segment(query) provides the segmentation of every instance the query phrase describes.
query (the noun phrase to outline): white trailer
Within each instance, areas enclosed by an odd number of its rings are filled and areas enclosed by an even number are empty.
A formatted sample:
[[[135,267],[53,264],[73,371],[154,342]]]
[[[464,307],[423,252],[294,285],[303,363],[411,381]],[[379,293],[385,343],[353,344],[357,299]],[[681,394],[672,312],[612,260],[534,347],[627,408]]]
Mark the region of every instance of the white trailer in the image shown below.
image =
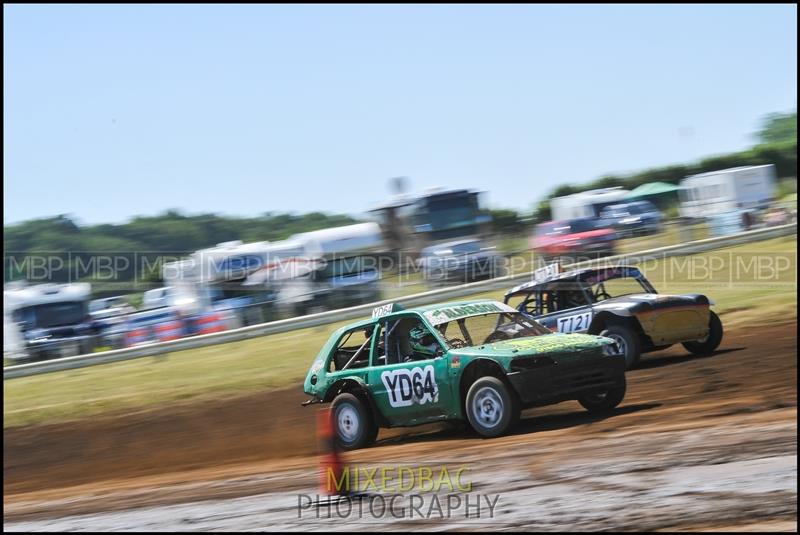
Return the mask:
[[[560,221],[588,217],[597,217],[603,207],[623,201],[629,191],[619,187],[613,187],[586,191],[550,199],[551,214],[554,221]]]
[[[89,316],[88,304],[91,297],[91,285],[87,283],[61,284],[50,283],[33,285],[22,283],[10,283],[4,290],[4,358],[15,359],[51,358],[76,355],[91,351],[93,342],[92,322]]]
[[[228,327],[233,327],[243,324],[259,323],[265,320],[257,304],[272,300],[265,289],[247,288],[243,285],[249,276],[267,264],[274,248],[270,242],[257,242],[245,244],[240,241],[219,243],[216,247],[199,250],[191,254],[189,258],[180,261],[163,264],[162,277],[167,286],[149,291],[157,297],[156,292],[161,291],[160,306],[171,307],[184,316],[193,316],[216,310],[237,310],[236,322]]]
[[[380,275],[375,257],[385,249],[381,228],[377,223],[369,222],[297,234],[282,243],[274,243],[270,262],[261,269],[249,276],[245,284],[250,285],[264,284],[274,291],[276,302],[280,307],[296,314],[303,314],[315,309],[335,308],[380,300],[379,283]]]
[[[774,164],[740,167],[699,174],[687,177],[680,183],[679,195],[681,200],[680,212],[683,217],[702,218],[744,210],[766,208],[775,197],[776,191],[776,177]]]
[[[261,304],[272,303],[296,313],[303,313],[332,296],[344,295],[357,301],[377,295],[377,269],[364,269],[360,259],[366,254],[378,253],[383,247],[381,228],[375,223],[358,224],[297,234],[284,241],[251,243],[229,242],[193,253],[187,260],[164,264],[162,276],[169,289],[170,305],[178,307],[185,313],[224,308],[233,308],[254,311]],[[244,318],[246,323],[260,320],[256,317]]]

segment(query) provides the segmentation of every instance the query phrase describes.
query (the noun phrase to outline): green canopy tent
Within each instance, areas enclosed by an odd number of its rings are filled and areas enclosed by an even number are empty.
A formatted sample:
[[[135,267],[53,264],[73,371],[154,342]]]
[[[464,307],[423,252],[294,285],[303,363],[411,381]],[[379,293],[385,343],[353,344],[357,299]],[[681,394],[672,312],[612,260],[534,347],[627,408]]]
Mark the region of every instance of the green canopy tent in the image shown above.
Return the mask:
[[[625,199],[636,199],[660,196],[667,194],[674,194],[679,188],[678,186],[663,182],[652,182],[641,185],[625,195]]]

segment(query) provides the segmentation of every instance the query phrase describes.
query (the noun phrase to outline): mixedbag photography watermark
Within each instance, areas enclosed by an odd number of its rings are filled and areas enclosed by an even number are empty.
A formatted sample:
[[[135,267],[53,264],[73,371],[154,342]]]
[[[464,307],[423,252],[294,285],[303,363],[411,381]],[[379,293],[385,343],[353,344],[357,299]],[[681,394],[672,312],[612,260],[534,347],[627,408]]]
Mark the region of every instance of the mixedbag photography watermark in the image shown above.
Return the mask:
[[[465,464],[424,464],[415,466],[407,465],[364,466],[360,465],[348,465],[340,469],[327,467],[321,471],[321,485],[326,494],[297,494],[297,518],[368,520],[399,519],[413,519],[494,518],[501,495],[475,492],[470,475],[471,467]]]
[[[490,494],[472,493],[440,495],[436,494],[374,494],[364,493],[350,496],[327,496],[299,494],[297,498],[297,518],[356,520],[417,519],[438,519],[443,520],[460,519],[491,519],[495,517],[500,499],[500,494]]]

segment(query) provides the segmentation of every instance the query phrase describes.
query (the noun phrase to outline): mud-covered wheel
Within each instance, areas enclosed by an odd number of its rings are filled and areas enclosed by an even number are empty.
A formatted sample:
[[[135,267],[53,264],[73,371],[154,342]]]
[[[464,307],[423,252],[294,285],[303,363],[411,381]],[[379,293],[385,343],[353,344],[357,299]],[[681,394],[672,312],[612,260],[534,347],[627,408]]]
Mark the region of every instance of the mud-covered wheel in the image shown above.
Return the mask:
[[[578,399],[578,401],[584,408],[593,413],[600,413],[610,411],[619,405],[624,398],[626,391],[626,384],[623,377],[622,384],[607,391],[588,394]]]
[[[641,355],[641,345],[638,335],[628,326],[621,324],[613,324],[598,334],[601,336],[609,338],[615,341],[618,352],[624,355],[626,363],[626,369],[631,369],[639,362]]]
[[[707,355],[714,351],[720,344],[723,336],[723,327],[721,321],[715,312],[710,311],[709,328],[709,334],[703,339],[696,341],[685,342],[682,344],[687,350],[696,355]]]
[[[369,408],[361,399],[350,393],[342,393],[335,398],[331,407],[334,437],[339,447],[344,450],[353,450],[368,446],[374,442],[378,432],[378,427]]]
[[[518,421],[520,413],[519,403],[515,395],[502,380],[490,376],[481,378],[474,382],[468,391],[465,405],[467,418],[472,428],[481,435],[487,437],[495,437],[503,434]]]

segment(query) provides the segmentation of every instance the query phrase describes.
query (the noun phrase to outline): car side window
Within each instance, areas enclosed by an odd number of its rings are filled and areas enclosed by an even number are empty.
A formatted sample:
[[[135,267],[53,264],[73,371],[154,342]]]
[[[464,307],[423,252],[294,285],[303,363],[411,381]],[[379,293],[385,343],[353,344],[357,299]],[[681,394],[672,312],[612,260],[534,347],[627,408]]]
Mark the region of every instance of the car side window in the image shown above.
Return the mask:
[[[528,295],[520,305],[516,307],[519,311],[520,307],[524,313],[534,316],[537,316],[543,314],[543,297],[542,299],[543,292],[535,292]]]
[[[552,290],[541,291],[541,301],[539,305],[542,314],[547,314],[557,312],[562,309],[559,305],[559,293]]]
[[[581,286],[577,284],[562,284],[557,287],[541,291],[541,302],[539,305],[541,310],[541,314],[548,314],[590,305],[590,304]]]
[[[374,324],[366,327],[362,327],[345,332],[339,340],[330,360],[329,367],[329,372],[367,367],[369,365],[370,345],[374,330]]]
[[[443,349],[436,338],[418,317],[406,317],[382,322],[376,332],[379,337],[374,344],[372,364],[378,366],[425,360],[437,357],[442,353]]]

